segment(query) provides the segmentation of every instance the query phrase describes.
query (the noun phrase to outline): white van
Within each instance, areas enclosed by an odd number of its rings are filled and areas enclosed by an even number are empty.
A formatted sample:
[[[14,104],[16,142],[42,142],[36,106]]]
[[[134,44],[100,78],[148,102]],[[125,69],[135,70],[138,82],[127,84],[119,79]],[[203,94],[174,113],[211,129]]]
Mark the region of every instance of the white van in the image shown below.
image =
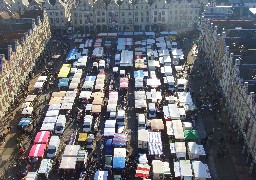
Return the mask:
[[[55,133],[58,134],[63,134],[64,130],[65,130],[66,122],[66,116],[64,115],[59,115],[55,125]]]
[[[148,106],[148,117],[151,118],[155,118],[156,116],[156,110],[155,103],[149,103]]]
[[[48,146],[47,152],[47,156],[48,158],[52,158],[56,157],[60,143],[60,139],[59,136],[51,136]]]
[[[86,115],[84,118],[83,128],[83,132],[87,132],[91,131],[92,126],[93,116],[91,115]]]
[[[146,119],[145,114],[139,114],[137,115],[138,121],[138,130],[146,129]]]

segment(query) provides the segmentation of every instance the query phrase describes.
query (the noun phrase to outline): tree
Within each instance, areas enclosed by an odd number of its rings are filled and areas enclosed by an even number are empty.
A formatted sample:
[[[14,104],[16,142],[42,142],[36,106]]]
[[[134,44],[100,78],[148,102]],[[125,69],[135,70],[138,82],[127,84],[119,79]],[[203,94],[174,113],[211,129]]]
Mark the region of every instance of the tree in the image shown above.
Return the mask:
[[[116,2],[119,8],[119,12],[118,21],[118,28],[119,26],[118,30],[120,31],[120,21],[121,23],[120,18],[121,20],[120,16],[121,18],[120,12],[120,8],[123,3],[123,0],[117,0],[117,2]]]

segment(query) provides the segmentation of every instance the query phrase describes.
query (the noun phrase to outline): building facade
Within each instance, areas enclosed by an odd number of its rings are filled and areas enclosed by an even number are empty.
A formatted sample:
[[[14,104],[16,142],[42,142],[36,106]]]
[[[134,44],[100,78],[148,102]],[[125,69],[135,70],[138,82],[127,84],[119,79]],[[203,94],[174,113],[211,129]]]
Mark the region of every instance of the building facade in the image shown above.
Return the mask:
[[[49,23],[48,18],[45,12],[40,13],[42,16],[36,16],[37,13],[32,11],[33,12],[27,13],[25,12],[21,19],[15,19],[1,20],[0,22],[1,26],[0,31],[1,31],[0,40],[1,41],[0,50],[1,69],[0,80],[1,81],[0,88],[0,117],[2,121],[5,115],[16,97],[21,89],[20,88],[28,78],[29,74],[34,67],[38,58],[44,50],[46,44],[51,35]],[[36,17],[32,19],[31,15]]]
[[[256,162],[256,116],[255,101],[256,83],[255,78],[256,72],[254,68],[256,65],[255,59],[256,53],[255,49],[256,47],[255,41],[256,37],[254,21],[250,20],[212,20],[201,18],[201,35],[200,50],[203,54],[209,70],[212,76],[218,83],[226,101],[226,106],[230,120],[233,125],[232,129],[237,129],[240,138],[244,139],[244,152],[247,152],[247,161],[251,163],[251,172]]]
[[[172,1],[167,3],[166,1],[162,0],[151,1],[143,0],[132,1],[126,0],[121,1],[109,0],[111,1],[103,0],[98,0],[93,3],[89,1],[81,1],[77,6],[73,7],[71,17],[71,23],[73,27],[83,29],[87,31],[92,30],[95,26],[95,30],[100,31],[146,31],[169,30],[174,29],[180,27],[192,27],[198,20],[200,12],[200,8],[205,3],[200,3],[200,1],[193,1],[189,2],[184,0],[182,1]]]

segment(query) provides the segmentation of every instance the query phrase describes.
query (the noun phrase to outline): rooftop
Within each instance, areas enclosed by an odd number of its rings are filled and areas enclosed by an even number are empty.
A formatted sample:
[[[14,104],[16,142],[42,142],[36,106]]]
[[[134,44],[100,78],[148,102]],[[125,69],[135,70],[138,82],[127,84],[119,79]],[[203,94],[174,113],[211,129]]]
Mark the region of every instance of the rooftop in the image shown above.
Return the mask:
[[[33,18],[36,19],[39,15],[41,20],[43,19],[43,10],[28,10],[30,11],[25,11],[23,15],[21,15],[21,18]]]

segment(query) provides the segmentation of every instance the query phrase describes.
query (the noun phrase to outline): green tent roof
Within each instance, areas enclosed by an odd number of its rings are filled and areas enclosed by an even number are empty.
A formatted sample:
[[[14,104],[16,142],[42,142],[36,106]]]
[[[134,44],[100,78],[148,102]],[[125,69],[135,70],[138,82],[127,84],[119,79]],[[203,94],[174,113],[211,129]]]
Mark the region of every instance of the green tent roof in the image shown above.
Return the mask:
[[[198,134],[196,130],[186,130],[184,131],[185,139],[190,140],[194,140],[198,138]]]

